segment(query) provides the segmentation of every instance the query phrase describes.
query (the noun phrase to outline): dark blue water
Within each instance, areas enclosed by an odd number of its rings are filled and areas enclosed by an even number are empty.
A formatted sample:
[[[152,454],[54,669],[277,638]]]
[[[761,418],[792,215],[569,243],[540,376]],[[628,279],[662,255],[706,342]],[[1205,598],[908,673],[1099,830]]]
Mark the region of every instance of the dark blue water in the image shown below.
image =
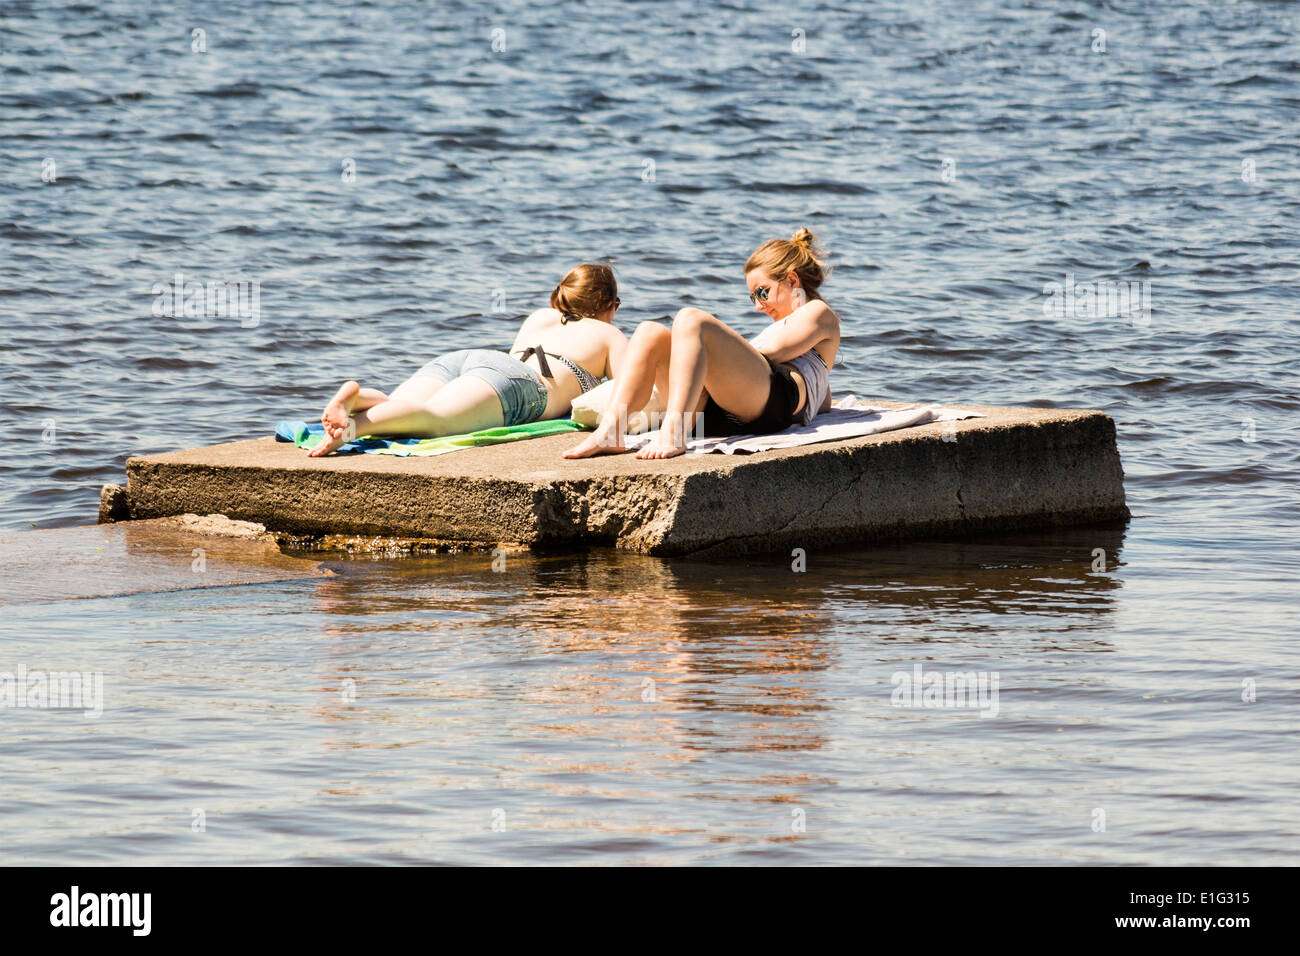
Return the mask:
[[[818,555],[801,577],[782,559],[704,565],[608,555],[517,559],[500,575],[480,556],[339,564],[336,578],[15,606],[0,625],[0,666],[103,671],[104,716],[0,708],[7,861],[379,861],[1272,863],[1295,861],[1296,600],[1300,385],[1294,313],[1299,289],[1300,15],[1290,3],[941,2],[822,5],[211,3],[0,3],[0,367],[10,406],[0,457],[0,548],[20,530],[92,523],[100,484],[121,479],[126,456],[261,435],[280,417],[311,418],[344,376],[390,386],[442,349],[502,345],[572,263],[599,258],[617,267],[626,326],[695,304],[757,332],[740,269],[755,244],[806,224],[826,240],[836,271],[824,294],[846,320],[833,390],[874,399],[1100,408],[1116,419],[1133,521],[1126,531]],[[999,673],[1000,714],[892,707],[891,676],[915,665]],[[155,288],[180,272],[189,280],[259,284],[258,315],[157,316]],[[1046,288],[1135,282],[1151,310],[1053,309]]]

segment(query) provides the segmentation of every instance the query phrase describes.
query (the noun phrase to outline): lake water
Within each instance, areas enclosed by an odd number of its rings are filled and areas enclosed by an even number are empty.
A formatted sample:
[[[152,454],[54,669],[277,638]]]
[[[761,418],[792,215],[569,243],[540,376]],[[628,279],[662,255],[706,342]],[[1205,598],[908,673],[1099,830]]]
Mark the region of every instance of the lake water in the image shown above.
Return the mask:
[[[788,5],[601,4],[229,3],[168,9],[110,2],[6,4],[0,26],[0,371],[12,401],[0,461],[0,550],[24,559],[4,565],[0,675],[67,670],[102,675],[101,713],[0,706],[4,863],[1005,863],[1294,864],[1300,841],[1295,795],[1300,667],[1295,660],[1300,484],[1297,349],[1300,15],[1291,4],[969,2]],[[49,531],[94,523],[99,485],[121,480],[127,456],[268,434],[278,418],[311,418],[344,376],[389,386],[441,350],[502,346],[569,265],[590,258],[614,262],[627,326],[696,304],[756,333],[740,269],[755,244],[803,225],[823,235],[837,270],[824,292],[846,321],[834,392],[886,400],[1098,408],[1115,418],[1133,518],[1127,527],[811,553],[802,574],[783,555],[725,562],[671,561],[622,554],[512,555],[498,572],[484,553],[401,559],[304,556],[300,568],[183,586],[87,532]],[[154,291],[180,272],[188,281],[258,284],[245,313],[168,317]],[[901,691],[919,673],[985,675],[985,707],[930,705]]]

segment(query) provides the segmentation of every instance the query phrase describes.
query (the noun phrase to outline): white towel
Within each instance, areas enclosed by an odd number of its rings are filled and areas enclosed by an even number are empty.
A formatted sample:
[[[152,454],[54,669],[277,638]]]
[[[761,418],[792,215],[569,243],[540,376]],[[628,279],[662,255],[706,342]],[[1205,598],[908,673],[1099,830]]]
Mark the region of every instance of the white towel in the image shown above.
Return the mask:
[[[877,407],[848,396],[833,403],[830,411],[818,415],[810,425],[792,427],[781,432],[765,435],[738,435],[721,438],[703,438],[688,440],[687,453],[700,454],[719,452],[727,454],[746,453],[854,438],[939,421],[952,421],[985,416],[981,413],[969,410],[919,403],[900,408]],[[634,449],[648,442],[654,432],[627,436],[626,447]]]

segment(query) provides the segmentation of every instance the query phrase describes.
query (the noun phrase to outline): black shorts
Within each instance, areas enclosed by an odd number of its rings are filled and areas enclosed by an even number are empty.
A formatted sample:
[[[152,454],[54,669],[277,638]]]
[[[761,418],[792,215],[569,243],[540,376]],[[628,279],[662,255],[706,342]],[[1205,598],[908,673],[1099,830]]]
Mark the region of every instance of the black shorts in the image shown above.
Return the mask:
[[[715,402],[712,396],[708,398],[703,414],[704,437],[723,437],[746,434],[769,434],[785,430],[792,425],[799,397],[798,384],[794,381],[792,370],[788,365],[775,362],[768,358],[770,372],[769,381],[769,394],[765,405],[758,418],[748,422],[741,422]]]

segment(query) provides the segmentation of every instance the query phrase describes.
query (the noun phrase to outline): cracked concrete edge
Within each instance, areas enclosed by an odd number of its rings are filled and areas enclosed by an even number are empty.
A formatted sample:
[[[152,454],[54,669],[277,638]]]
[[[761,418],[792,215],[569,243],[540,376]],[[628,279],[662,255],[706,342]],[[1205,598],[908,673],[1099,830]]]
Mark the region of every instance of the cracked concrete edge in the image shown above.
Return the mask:
[[[916,435],[912,441],[838,447],[816,457],[783,460],[779,472],[739,469],[723,481],[710,474],[691,475],[670,529],[647,548],[651,553],[713,555],[783,550],[787,548],[900,540],[904,538],[1126,521],[1128,517],[1113,420],[1100,413],[1045,427],[1037,422],[967,433],[955,442],[934,441],[934,435]],[[720,524],[729,530],[722,538],[716,534]]]
[[[126,486],[110,483],[102,486],[100,496],[98,519],[98,524],[109,524],[130,519],[130,509]]]
[[[686,475],[659,474],[636,477],[623,475],[591,480],[561,481],[535,486],[534,510],[539,543],[549,545],[570,542],[611,545],[630,550],[649,552],[665,537],[672,525],[682,497]]]
[[[309,477],[256,467],[164,463],[141,459],[128,462],[131,517],[141,519],[174,514],[179,510],[202,513],[221,512],[233,519],[259,522],[272,532],[311,535],[399,536],[546,546],[581,543],[613,545],[648,552],[671,525],[684,482],[681,475],[666,474],[545,482],[506,478],[465,482],[450,476],[390,475],[359,472],[315,472]]]
[[[128,461],[128,488],[132,519],[162,517],[180,512],[221,513],[233,519],[258,522],[274,533],[435,538],[472,542],[503,541],[532,545],[538,538],[532,518],[533,483],[506,479],[475,482],[471,487],[445,476],[407,475],[397,477],[356,472],[317,472],[308,477],[267,468],[163,463],[140,459]]]

